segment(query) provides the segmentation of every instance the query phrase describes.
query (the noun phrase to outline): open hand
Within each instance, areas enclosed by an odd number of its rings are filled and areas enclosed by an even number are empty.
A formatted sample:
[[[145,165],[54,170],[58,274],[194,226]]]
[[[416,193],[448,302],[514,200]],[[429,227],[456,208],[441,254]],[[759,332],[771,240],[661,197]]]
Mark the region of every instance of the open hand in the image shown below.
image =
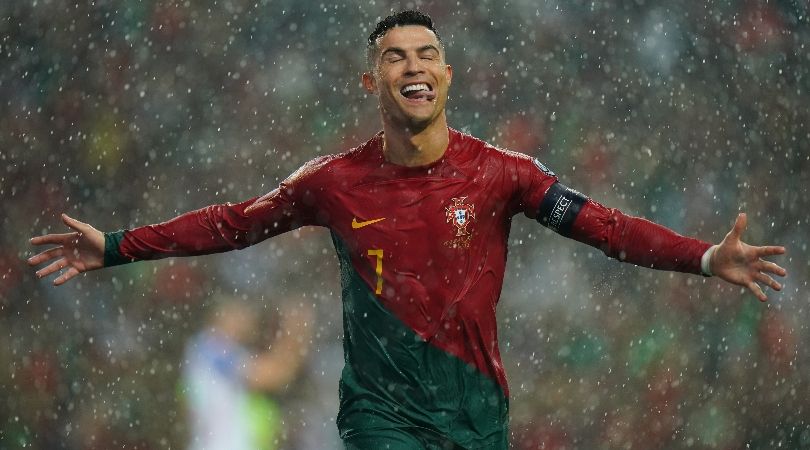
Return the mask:
[[[61,234],[49,234],[32,238],[30,242],[34,245],[58,245],[28,259],[28,265],[35,266],[45,262],[51,263],[36,272],[37,277],[41,278],[65,269],[52,283],[57,286],[62,284],[79,274],[87,271],[102,268],[104,260],[104,238],[103,233],[88,224],[78,221],[62,213],[61,219],[73,232]]]
[[[778,291],[783,287],[768,274],[773,274],[784,277],[787,273],[785,269],[772,262],[761,259],[768,256],[785,254],[785,248],[780,246],[751,246],[741,241],[741,236],[747,225],[747,215],[740,212],[732,229],[718,246],[712,255],[710,265],[712,274],[724,280],[747,288],[761,301],[766,302],[767,298],[758,282]]]

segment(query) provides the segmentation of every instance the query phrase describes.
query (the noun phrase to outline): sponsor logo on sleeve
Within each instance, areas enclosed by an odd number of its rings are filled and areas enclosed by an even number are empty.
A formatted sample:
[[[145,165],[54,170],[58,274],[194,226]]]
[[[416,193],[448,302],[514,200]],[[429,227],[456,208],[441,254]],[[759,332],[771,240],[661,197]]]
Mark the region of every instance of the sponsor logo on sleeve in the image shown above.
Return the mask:
[[[558,199],[553,208],[549,217],[548,222],[549,220],[548,227],[555,231],[559,231],[559,229],[566,212],[567,212],[573,200],[565,195],[561,195]]]
[[[587,201],[587,197],[575,190],[567,187],[555,181],[549,188],[539,206],[537,219],[540,223],[554,231],[563,235],[568,236],[575,220],[583,206]]]

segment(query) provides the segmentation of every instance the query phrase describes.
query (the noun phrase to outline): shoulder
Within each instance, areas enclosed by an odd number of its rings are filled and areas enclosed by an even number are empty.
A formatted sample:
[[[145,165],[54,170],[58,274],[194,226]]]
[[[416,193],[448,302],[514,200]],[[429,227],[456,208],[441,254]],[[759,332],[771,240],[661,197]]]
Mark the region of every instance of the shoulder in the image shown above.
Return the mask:
[[[336,155],[322,155],[309,160],[292,173],[288,178],[291,180],[298,180],[313,176],[319,172],[325,170],[334,159]]]
[[[452,142],[455,147],[463,157],[479,159],[479,165],[494,166],[504,168],[509,168],[519,166],[524,166],[537,168],[552,175],[554,175],[536,159],[526,154],[519,152],[500,148],[473,136],[456,130],[451,129]]]
[[[334,154],[317,156],[305,163],[292,173],[284,183],[293,184],[301,183],[324,173],[328,173],[340,155]]]
[[[482,151],[487,151],[495,148],[490,144],[478,138],[464,132],[450,128],[449,127],[450,141],[450,146],[455,150],[463,154],[473,152],[477,155]]]
[[[305,185],[311,188],[325,188],[336,182],[341,182],[363,168],[370,152],[371,147],[375,144],[376,136],[370,140],[356,147],[340,153],[319,156],[305,163],[288,177],[282,184],[293,186],[300,186]]]

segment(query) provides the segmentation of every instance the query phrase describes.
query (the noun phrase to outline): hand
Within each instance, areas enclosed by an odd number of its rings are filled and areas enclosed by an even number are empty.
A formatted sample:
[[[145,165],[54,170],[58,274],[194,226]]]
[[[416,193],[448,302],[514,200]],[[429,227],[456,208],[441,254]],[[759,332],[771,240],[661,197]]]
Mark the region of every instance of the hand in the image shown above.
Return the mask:
[[[44,262],[52,261],[50,264],[36,272],[37,277],[41,278],[66,268],[52,283],[57,286],[62,284],[79,274],[87,271],[102,268],[104,260],[104,247],[105,243],[103,233],[88,224],[81,222],[62,214],[61,219],[69,227],[76,231],[62,234],[49,234],[32,238],[30,242],[34,245],[42,245],[53,244],[57,246],[36,255],[28,259],[27,263],[33,267]]]
[[[758,282],[768,286],[777,291],[781,290],[783,286],[766,273],[782,276],[786,276],[786,270],[778,265],[762,259],[767,256],[785,254],[785,248],[780,246],[752,246],[745,243],[740,240],[747,223],[747,215],[740,212],[732,229],[718,246],[712,255],[710,262],[711,273],[726,281],[748,288],[759,300],[765,302],[767,298]]]

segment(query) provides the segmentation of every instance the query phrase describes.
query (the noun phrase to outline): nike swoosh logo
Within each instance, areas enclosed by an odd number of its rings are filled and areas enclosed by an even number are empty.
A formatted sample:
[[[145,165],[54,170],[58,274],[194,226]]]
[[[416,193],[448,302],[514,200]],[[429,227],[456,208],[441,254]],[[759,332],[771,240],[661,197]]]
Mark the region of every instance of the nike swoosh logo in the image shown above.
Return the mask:
[[[385,218],[380,218],[359,222],[358,222],[356,218],[353,218],[352,223],[352,229],[357,229],[385,220]]]

